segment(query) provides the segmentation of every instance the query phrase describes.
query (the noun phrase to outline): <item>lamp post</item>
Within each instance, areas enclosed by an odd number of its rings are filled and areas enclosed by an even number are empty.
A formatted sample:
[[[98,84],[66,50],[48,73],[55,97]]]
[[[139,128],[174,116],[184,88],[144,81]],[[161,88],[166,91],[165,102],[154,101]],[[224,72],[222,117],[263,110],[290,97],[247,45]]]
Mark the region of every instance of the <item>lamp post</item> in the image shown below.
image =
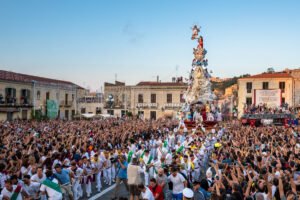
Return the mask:
[[[114,99],[113,95],[110,94],[106,100],[107,103],[110,109],[111,108],[112,109],[114,101]]]

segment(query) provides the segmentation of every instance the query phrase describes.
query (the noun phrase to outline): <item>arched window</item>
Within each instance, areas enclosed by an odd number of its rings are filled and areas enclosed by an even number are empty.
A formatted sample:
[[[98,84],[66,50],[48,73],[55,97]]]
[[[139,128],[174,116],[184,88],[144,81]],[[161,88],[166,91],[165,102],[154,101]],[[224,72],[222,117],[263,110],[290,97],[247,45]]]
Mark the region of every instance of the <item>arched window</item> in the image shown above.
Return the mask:
[[[40,95],[41,97],[40,91],[37,91],[37,100],[40,100]]]

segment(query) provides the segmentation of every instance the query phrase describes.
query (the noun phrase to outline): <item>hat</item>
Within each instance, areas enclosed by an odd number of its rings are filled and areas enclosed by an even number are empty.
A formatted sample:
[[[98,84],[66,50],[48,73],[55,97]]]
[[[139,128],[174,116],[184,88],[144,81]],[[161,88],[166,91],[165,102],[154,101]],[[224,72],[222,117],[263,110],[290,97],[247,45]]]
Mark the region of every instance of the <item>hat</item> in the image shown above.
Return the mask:
[[[194,194],[194,193],[191,189],[187,188],[186,187],[183,191],[183,196],[187,198],[193,198]]]

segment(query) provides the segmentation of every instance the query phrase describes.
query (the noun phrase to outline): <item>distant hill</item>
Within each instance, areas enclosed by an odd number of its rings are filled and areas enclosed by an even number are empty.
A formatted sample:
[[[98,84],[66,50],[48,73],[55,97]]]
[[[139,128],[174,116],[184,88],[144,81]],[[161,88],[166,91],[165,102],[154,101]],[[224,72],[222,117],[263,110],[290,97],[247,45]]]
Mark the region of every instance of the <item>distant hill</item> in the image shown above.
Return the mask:
[[[245,74],[237,77],[236,76],[230,79],[226,79],[223,81],[214,81],[215,79],[216,78],[212,79],[211,78],[212,87],[212,91],[216,90],[218,91],[222,91],[224,93],[226,88],[231,86],[237,83],[237,80],[240,78],[247,77],[251,75],[249,74]]]

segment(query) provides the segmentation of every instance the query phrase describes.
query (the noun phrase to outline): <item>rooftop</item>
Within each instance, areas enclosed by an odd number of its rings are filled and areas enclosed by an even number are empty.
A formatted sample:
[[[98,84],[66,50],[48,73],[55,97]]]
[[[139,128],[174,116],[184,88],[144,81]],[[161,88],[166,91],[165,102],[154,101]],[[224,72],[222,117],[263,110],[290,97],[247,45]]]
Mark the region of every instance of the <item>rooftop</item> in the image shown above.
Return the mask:
[[[288,73],[284,71],[285,72],[277,72],[267,73],[263,73],[259,74],[246,77],[240,78],[241,79],[254,79],[269,78],[292,78],[292,76]]]
[[[181,82],[140,82],[135,86],[185,86],[188,84]]]
[[[66,85],[75,85],[79,87],[79,88],[83,88],[71,82],[67,81],[60,80],[47,78],[43,77],[36,76],[24,74],[12,72],[10,71],[0,70],[0,80],[7,81],[19,82],[26,83],[32,83],[33,81],[45,83],[65,84]]]

